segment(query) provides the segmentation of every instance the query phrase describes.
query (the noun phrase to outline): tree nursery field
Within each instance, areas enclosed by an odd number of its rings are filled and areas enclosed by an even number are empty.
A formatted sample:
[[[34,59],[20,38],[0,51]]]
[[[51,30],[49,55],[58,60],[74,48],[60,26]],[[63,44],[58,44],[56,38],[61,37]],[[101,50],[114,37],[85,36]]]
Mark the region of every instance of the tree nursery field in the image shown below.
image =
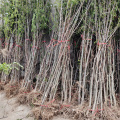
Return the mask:
[[[120,0],[0,0],[0,119],[5,120],[120,120]]]

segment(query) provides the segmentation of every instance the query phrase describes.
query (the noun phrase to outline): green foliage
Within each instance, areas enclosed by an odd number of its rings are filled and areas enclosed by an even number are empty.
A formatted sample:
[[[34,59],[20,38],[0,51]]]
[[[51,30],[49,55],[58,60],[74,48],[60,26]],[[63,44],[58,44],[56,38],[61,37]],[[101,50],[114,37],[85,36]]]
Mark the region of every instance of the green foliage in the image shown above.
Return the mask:
[[[11,64],[10,64],[2,63],[4,64],[0,64],[0,72],[2,72],[2,70],[5,74],[9,74],[9,73],[12,69],[12,68]]]
[[[3,32],[4,30],[5,37],[8,38],[10,37],[10,34],[14,33],[18,34],[22,34],[24,29],[22,28],[24,28],[23,25],[24,27],[23,23],[25,19],[24,18],[22,13],[24,13],[25,9],[23,9],[24,5],[23,7],[23,3],[25,0],[21,1],[23,2],[17,0],[16,1],[14,0],[7,0],[6,2],[6,0],[2,2],[1,9],[2,13],[1,13],[3,17],[2,19],[4,20],[4,25],[3,25],[4,27]]]
[[[46,32],[50,31],[51,28],[48,28],[51,26],[49,26],[51,21],[50,21],[52,18],[54,25],[50,25],[52,26],[52,29],[57,29],[59,24],[59,18],[61,6],[62,5],[63,20],[64,20],[66,15],[70,16],[74,15],[75,12],[81,3],[84,1],[82,12],[85,12],[87,4],[88,4],[88,0],[63,0],[62,4],[61,1],[62,0],[56,0],[55,4],[54,5],[56,9],[54,18],[53,19],[51,15],[50,17],[51,10],[53,6],[49,5],[51,4],[49,0],[7,0],[3,0],[1,6],[0,10],[0,14],[2,14],[2,19],[4,20],[4,24],[0,29],[4,30],[5,38],[9,38],[11,34],[16,34],[16,36],[20,35],[21,36],[25,35],[25,29],[33,37],[32,35],[36,36],[36,33],[44,30]],[[110,12],[113,19],[114,20],[115,15],[116,17],[116,11],[119,11],[120,13],[120,1],[118,0],[111,0],[111,2],[102,0],[101,1],[93,0],[92,0],[90,6],[90,8],[87,14],[88,15],[87,22],[86,24],[90,23],[91,24],[90,28],[95,30],[93,31],[95,32],[96,30],[94,29],[95,23],[95,15],[97,19],[97,21],[101,21],[101,25],[103,24],[103,20],[107,17],[107,11],[111,10]],[[85,29],[81,24],[79,29],[78,27],[78,31],[74,31],[78,33],[78,34]],[[113,5],[116,4],[115,8],[113,10]],[[114,21],[113,22],[113,26],[115,26]],[[84,22],[86,20],[83,20],[83,24]],[[120,22],[120,16],[118,19],[119,19]],[[107,6],[106,8],[104,7]]]
[[[16,36],[21,35],[19,36],[23,36],[26,28],[28,29],[29,27],[29,32],[37,33],[36,32],[36,31],[46,29],[50,29],[48,28],[49,24],[49,20],[51,8],[50,7],[50,2],[47,0],[21,0],[5,0],[1,2],[3,3],[2,4],[0,10],[1,11],[0,14],[2,14],[2,18],[0,18],[4,20],[3,30],[5,35],[5,38],[9,38],[11,34],[15,34]]]
[[[13,64],[8,64],[6,63],[0,64],[0,72],[4,72],[5,74],[9,74],[12,69],[16,69],[19,70],[18,67],[24,68],[22,67],[24,66],[22,66],[18,63],[16,62],[11,63]],[[19,67],[14,66],[17,65]]]
[[[47,0],[46,2],[43,0],[42,1],[40,0],[40,1],[36,3],[35,9],[33,11],[32,26],[32,32],[34,32],[34,33],[38,30],[43,30],[48,28],[49,19],[50,15],[50,10],[51,12],[50,8],[50,4]]]

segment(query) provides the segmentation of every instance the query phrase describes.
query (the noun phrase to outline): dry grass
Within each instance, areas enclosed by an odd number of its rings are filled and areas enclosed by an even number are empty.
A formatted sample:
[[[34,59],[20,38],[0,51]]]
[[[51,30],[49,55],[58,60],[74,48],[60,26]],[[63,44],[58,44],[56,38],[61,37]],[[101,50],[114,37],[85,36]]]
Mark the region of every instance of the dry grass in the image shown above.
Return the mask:
[[[120,118],[120,108],[118,107],[108,106],[104,105],[104,111],[102,117],[103,119],[108,120],[119,120]]]
[[[52,108],[45,109],[47,108],[41,109],[38,107],[37,107],[33,109],[33,113],[36,119],[39,120],[41,118],[43,120],[51,120],[55,114],[53,110],[50,109]]]
[[[63,115],[62,116],[71,118],[75,120],[109,120],[119,120],[120,116],[120,106],[116,107],[104,105],[103,112],[94,110],[93,113],[91,109],[89,109],[89,103],[85,103],[82,105],[77,105],[75,106],[71,103],[70,102],[68,106],[67,104],[62,104],[58,101],[56,101],[49,103],[51,102],[45,102],[43,106],[41,103],[41,99],[40,101],[41,95],[41,94],[37,92],[33,91],[29,92],[27,92],[27,90],[23,88],[19,89],[18,85],[15,83],[11,85],[18,86],[16,87],[9,87],[10,85],[10,83],[5,86],[6,97],[12,97],[18,94],[17,99],[18,97],[18,102],[21,104],[26,104],[33,105],[33,110],[32,110],[34,115],[37,120],[41,119],[44,120],[50,120],[54,117],[53,116]]]
[[[38,102],[40,102],[41,94],[41,93],[33,91],[31,91],[27,96],[28,102],[29,104],[33,103],[31,104]]]
[[[18,97],[18,103],[22,104],[26,104],[28,101],[27,100],[27,96],[24,94],[19,94]]]
[[[6,97],[9,97],[7,98],[15,96],[19,93],[19,87],[17,82],[13,83],[12,84],[10,83],[6,84],[4,88],[6,93]]]

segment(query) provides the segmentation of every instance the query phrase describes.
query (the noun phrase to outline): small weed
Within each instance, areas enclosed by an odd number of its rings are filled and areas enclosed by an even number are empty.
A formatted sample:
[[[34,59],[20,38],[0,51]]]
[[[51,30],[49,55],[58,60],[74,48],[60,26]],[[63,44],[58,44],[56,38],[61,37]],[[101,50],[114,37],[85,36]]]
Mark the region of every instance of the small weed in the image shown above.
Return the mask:
[[[32,107],[33,109],[34,105],[33,103],[32,103],[30,103],[30,107]]]

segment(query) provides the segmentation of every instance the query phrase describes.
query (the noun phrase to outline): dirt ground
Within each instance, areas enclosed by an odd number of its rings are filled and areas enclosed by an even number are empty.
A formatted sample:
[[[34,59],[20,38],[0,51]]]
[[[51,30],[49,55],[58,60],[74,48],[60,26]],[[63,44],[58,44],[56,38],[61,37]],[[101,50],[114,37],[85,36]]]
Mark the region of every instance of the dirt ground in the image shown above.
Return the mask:
[[[30,106],[20,105],[16,102],[16,98],[13,98],[7,99],[4,92],[0,92],[0,120],[35,120],[33,116],[32,115]],[[54,120],[69,120],[71,119],[66,119],[60,116],[57,116],[52,119]]]

